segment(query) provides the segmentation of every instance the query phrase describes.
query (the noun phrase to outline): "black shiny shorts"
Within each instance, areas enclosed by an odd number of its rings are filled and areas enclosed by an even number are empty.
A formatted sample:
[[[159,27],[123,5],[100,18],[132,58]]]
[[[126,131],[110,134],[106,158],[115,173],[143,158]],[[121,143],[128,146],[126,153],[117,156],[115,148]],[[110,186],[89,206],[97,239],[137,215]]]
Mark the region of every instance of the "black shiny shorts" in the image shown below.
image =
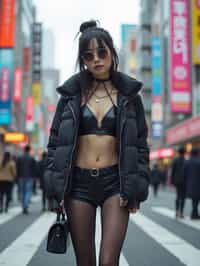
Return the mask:
[[[120,194],[120,180],[118,170],[118,165],[114,165],[109,167],[97,169],[88,169],[77,167],[74,168],[72,180],[72,188],[70,193],[70,197],[76,199],[87,202],[91,204],[96,207],[99,205],[102,206],[105,200],[110,197],[116,194]]]

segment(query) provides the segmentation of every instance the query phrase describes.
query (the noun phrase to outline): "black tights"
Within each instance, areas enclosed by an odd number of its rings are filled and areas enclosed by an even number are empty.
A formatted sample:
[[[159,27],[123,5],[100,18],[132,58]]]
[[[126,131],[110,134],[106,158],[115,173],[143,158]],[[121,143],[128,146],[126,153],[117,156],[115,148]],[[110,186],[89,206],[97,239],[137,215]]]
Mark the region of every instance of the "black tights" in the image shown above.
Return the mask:
[[[65,207],[67,214],[70,227],[72,241],[74,248],[77,262],[77,266],[96,266],[95,239],[96,212],[96,208],[92,205],[86,202],[71,198],[66,201]],[[102,235],[100,248],[99,261],[99,266],[118,266],[121,249],[123,244],[127,228],[129,216],[128,210],[124,208],[119,206],[119,195],[115,195],[107,199],[104,203],[101,209],[101,213]]]

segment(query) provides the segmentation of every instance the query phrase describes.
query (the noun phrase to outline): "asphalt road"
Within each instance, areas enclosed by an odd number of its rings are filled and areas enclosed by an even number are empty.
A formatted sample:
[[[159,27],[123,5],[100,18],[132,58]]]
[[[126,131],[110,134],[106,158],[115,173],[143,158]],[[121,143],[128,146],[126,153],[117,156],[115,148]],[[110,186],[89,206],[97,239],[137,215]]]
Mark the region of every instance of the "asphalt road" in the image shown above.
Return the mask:
[[[200,221],[192,221],[189,219],[190,209],[190,201],[186,201],[185,215],[185,219],[177,220],[174,217],[174,200],[175,196],[172,189],[161,190],[155,199],[151,192],[148,201],[143,204],[138,214],[131,216],[126,239],[120,261],[120,266],[181,266],[185,265],[190,266],[200,266]],[[40,195],[33,196],[29,215],[23,215],[15,196],[8,214],[0,214],[0,265],[9,266],[42,266],[46,265],[51,266],[75,266],[75,260],[72,246],[71,244],[66,255],[54,255],[46,252],[46,238],[49,227],[55,219],[55,214],[49,212],[41,213]],[[97,218],[96,244],[98,252],[101,232],[100,231],[99,221]]]

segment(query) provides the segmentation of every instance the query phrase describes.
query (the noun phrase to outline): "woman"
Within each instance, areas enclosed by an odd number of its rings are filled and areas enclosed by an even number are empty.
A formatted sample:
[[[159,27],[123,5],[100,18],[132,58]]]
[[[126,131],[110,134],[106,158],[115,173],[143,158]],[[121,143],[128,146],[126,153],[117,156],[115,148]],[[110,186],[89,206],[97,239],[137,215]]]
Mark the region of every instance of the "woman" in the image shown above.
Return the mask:
[[[96,266],[95,243],[95,223],[97,206],[101,206],[102,236],[99,259],[99,265],[118,265],[120,253],[127,229],[130,211],[134,213],[138,210],[140,202],[146,200],[148,194],[149,178],[149,150],[146,142],[147,130],[142,102],[138,93],[143,85],[139,82],[117,71],[118,59],[110,34],[102,28],[98,27],[95,21],[90,21],[82,24],[80,28],[81,35],[79,41],[78,61],[81,72],[73,76],[57,89],[61,96],[52,125],[48,147],[47,169],[45,173],[48,196],[53,198],[58,202],[63,202],[69,221],[71,236],[78,266]]]
[[[0,166],[0,211],[2,214],[3,210],[8,213],[8,209],[12,191],[13,184],[15,180],[16,176],[16,167],[15,163],[11,158],[11,156],[9,152],[5,152],[1,163]],[[3,208],[4,204],[4,195],[5,197],[5,208]]]

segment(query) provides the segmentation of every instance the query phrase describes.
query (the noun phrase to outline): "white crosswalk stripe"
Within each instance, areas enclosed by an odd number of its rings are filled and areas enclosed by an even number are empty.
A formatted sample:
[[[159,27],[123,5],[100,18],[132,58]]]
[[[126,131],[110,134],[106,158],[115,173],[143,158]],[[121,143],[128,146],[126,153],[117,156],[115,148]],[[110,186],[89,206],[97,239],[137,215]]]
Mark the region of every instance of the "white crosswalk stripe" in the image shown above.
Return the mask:
[[[162,246],[168,251],[176,257],[183,263],[188,266],[199,266],[200,258],[200,250],[199,250],[191,245],[181,238],[172,233],[158,224],[154,222],[150,219],[141,214],[138,213],[133,216],[131,216],[131,220],[135,223],[148,235]]]
[[[96,254],[99,254],[100,247],[101,235],[101,230],[100,217],[100,213],[101,212],[97,211],[96,227],[96,240],[95,238],[96,242],[95,240],[96,244]],[[123,254],[122,252],[120,258],[120,262],[119,266],[129,266],[129,264]],[[98,262],[98,257],[97,260]],[[98,266],[98,263],[97,264]]]
[[[12,207],[10,208],[8,213],[2,213],[0,216],[0,225],[1,225],[9,221],[10,220],[11,220],[22,212],[22,208],[20,207]]]
[[[170,208],[160,207],[152,207],[152,210],[155,212],[165,216],[171,219],[174,219],[175,217],[175,213],[174,211],[169,209]],[[195,229],[200,230],[200,221],[198,220],[199,221],[194,221],[190,220],[190,219],[188,216],[183,219],[178,219],[177,222],[182,223]]]
[[[47,213],[45,214],[44,214],[40,217],[29,227],[25,230],[21,236],[20,236],[9,246],[1,253],[0,254],[0,265],[9,266],[26,266],[29,262],[37,250],[39,246],[43,240],[45,238],[50,226],[53,222],[55,219],[55,214],[51,213]]]
[[[37,218],[25,231],[6,248],[0,253],[0,266],[28,266],[31,260],[36,254],[43,240],[46,238],[49,228],[56,218],[54,213],[45,213]],[[179,260],[181,264],[188,266],[199,266],[200,256],[200,250],[177,235],[171,232],[162,225],[155,222],[150,218],[144,215],[139,213],[130,216],[131,221],[143,230],[144,234],[148,236],[159,244]],[[21,211],[21,207],[13,207],[9,210],[9,214],[0,216],[0,224],[3,225],[7,221],[15,218],[16,215]],[[98,256],[100,248],[101,234],[100,211],[97,211],[96,230],[96,253]],[[152,207],[153,211],[171,219],[174,218],[174,211],[164,207]],[[200,221],[190,221],[188,219],[178,221],[197,230],[200,229]],[[120,266],[127,266],[131,265],[131,261],[128,262],[122,251],[120,258]]]
[[[21,213],[22,213],[22,208],[18,206],[14,206],[16,207],[10,207],[8,213],[4,213],[0,214],[0,225],[1,225],[11,220],[17,216]],[[40,196],[33,196],[31,200],[32,203],[36,203],[40,201],[41,201],[41,200]]]

